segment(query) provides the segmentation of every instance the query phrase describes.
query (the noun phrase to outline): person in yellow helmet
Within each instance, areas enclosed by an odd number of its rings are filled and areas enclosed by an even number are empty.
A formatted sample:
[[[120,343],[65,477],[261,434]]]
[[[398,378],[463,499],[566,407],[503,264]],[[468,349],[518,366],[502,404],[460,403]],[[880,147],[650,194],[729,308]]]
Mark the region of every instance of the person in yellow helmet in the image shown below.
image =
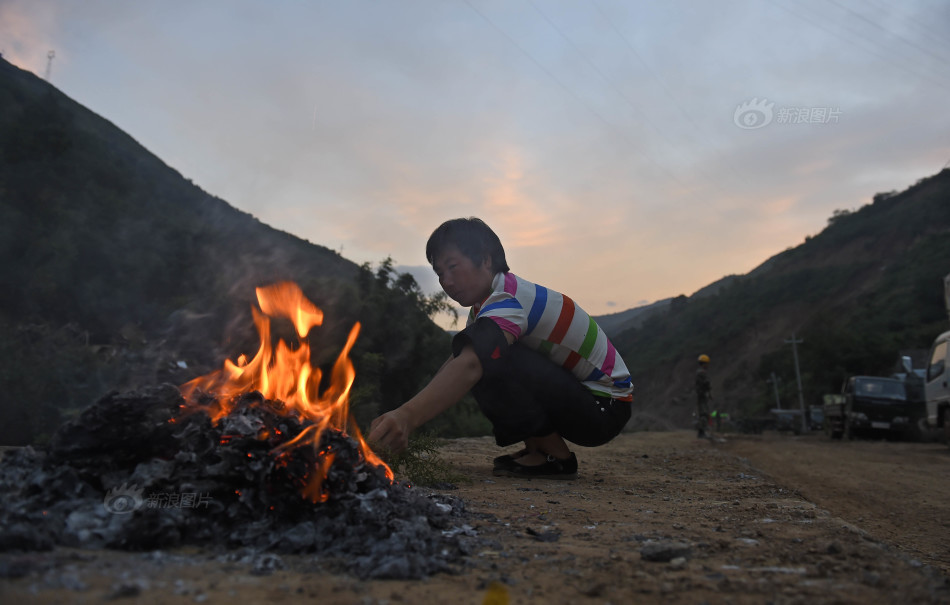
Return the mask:
[[[695,379],[695,388],[697,396],[697,418],[696,425],[698,438],[706,438],[709,427],[711,394],[711,386],[709,378],[707,374],[707,369],[710,359],[706,354],[701,354],[698,358],[698,367]]]

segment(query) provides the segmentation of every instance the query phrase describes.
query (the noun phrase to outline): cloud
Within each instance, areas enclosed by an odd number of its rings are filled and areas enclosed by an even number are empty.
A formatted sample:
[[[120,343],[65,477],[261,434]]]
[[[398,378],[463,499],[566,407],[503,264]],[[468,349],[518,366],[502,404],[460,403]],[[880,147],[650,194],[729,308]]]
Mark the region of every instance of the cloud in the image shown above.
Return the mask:
[[[824,2],[716,4],[687,0],[642,4],[603,0],[592,3],[469,2],[226,3],[9,0],[0,5],[0,33],[6,58],[42,73],[47,49],[55,48],[54,84],[121,127],[189,179],[268,224],[337,250],[357,263],[390,257],[404,266],[425,268],[424,241],[447,218],[481,216],[500,235],[515,273],[569,294],[592,314],[695,291],[726,274],[744,272],[822,228],[834,209],[858,207],[878,191],[902,189],[950,161],[950,120],[942,105],[949,87],[950,38],[942,35],[950,7],[922,0],[880,9],[869,4],[836,6]],[[760,130],[741,130],[733,120],[738,104],[766,97],[778,108],[836,108],[840,120],[823,124],[772,123]]]

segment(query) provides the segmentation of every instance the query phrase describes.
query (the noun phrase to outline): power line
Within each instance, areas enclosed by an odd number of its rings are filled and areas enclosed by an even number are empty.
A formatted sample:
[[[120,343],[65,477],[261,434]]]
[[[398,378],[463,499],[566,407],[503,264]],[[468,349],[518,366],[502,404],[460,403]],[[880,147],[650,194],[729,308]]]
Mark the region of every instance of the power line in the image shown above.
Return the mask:
[[[578,55],[600,76],[602,80],[608,84],[624,102],[650,126],[653,131],[657,133],[670,148],[677,152],[676,147],[668,138],[665,133],[658,128],[649,118],[644,111],[639,108],[568,36],[533,1],[528,0],[532,7],[567,43],[573,51]],[[667,172],[672,177],[678,182],[680,182],[678,178]]]
[[[627,48],[637,59],[653,79],[657,81],[664,92],[673,102],[682,115],[698,130],[699,127],[678,101],[664,81],[660,78],[657,75],[634,47],[616,25],[604,12],[595,0],[593,4],[603,19],[613,30],[624,43]]]
[[[639,109],[629,98],[557,25],[531,0],[531,5],[564,40],[569,44],[573,51],[583,58],[591,67],[635,112],[639,114],[674,152],[678,151],[677,147],[667,136],[665,132],[658,128],[645,112]],[[720,185],[716,179],[712,177],[702,167],[694,169],[703,175],[710,185],[725,197],[729,195]]]
[[[897,49],[885,47],[882,43],[883,38],[879,36],[872,36],[862,29],[851,26],[851,20],[840,21],[828,15],[824,15],[809,6],[810,10],[822,19],[832,22],[842,30],[862,41],[867,42],[870,47],[858,44],[854,40],[845,38],[837,33],[824,28],[812,21],[810,22],[839,39],[875,56],[910,74],[926,79],[942,87],[947,87],[947,81],[939,81],[932,78],[930,73],[922,73],[914,69],[908,68],[906,64],[898,59],[903,59],[912,63],[915,68],[920,65],[920,59],[902,53]],[[884,51],[884,54],[879,54],[876,50]],[[886,32],[886,28],[880,27]]]
[[[550,70],[546,67],[528,51],[486,15],[473,6],[469,0],[461,0],[474,12],[502,35],[566,92],[582,105],[643,158],[648,160],[659,170],[682,187],[688,187],[674,175],[661,165],[650,155],[644,152],[637,146],[616,126],[609,121],[599,112],[587,103],[574,91],[565,84]]]
[[[702,133],[707,144],[716,148],[717,152],[722,153],[721,149],[715,141],[709,138],[707,134],[691,116],[672,92],[666,83],[649,65],[635,47],[611,19],[605,13],[596,0],[593,0],[593,4],[603,19],[622,41],[628,50],[639,62],[651,77],[658,83],[665,94],[673,103],[680,113],[693,128],[695,132]],[[744,181],[744,179],[726,155],[725,160],[727,166],[737,180]]]
[[[920,32],[925,34],[930,37],[932,42],[937,45],[946,45],[947,39],[929,28],[926,24],[922,23],[911,15],[904,13],[899,17],[905,24],[908,23],[916,26]],[[890,6],[882,6],[875,1],[871,0],[863,0],[864,4],[869,4],[875,7],[880,11],[890,14]]]
[[[777,0],[771,0],[774,5],[787,12],[800,20],[804,21],[836,38],[840,41],[847,43],[873,55],[886,62],[890,63],[905,72],[926,80],[942,88],[950,90],[950,85],[938,80],[933,79],[929,75],[920,73],[894,61],[891,55],[883,55],[856,43],[852,40],[843,37],[837,33],[827,28],[822,24],[783,5]],[[857,35],[862,39],[877,45],[876,41],[872,40],[861,34],[852,30],[848,29],[848,31]]]
[[[582,58],[601,78],[644,121],[672,147],[672,143],[667,139],[664,133],[657,128],[644,112],[630,100],[622,90],[584,53],[580,49],[534,2],[529,0],[529,3],[534,9],[561,38],[564,39],[574,52]]]
[[[949,66],[950,64],[945,58],[938,55],[926,48],[922,47],[892,31],[891,31],[850,8],[841,4],[836,0],[828,0],[833,4],[859,19],[888,34],[897,38],[909,46],[933,57],[939,61]]]

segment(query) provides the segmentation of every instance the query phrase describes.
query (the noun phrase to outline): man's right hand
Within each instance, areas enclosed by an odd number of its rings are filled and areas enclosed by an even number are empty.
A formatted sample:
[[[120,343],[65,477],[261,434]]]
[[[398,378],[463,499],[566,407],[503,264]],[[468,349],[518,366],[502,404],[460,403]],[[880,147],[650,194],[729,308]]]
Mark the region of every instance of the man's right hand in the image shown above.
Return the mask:
[[[410,433],[455,403],[478,382],[482,375],[481,364],[471,345],[466,344],[458,356],[450,357],[443,367],[419,393],[401,406],[376,418],[371,424],[367,439],[371,446],[375,443],[397,453],[407,448]],[[506,333],[509,343],[513,341],[514,337]]]
[[[400,407],[377,417],[371,424],[367,439],[371,446],[376,444],[395,453],[403,451],[408,445],[408,439],[412,429],[406,414]]]

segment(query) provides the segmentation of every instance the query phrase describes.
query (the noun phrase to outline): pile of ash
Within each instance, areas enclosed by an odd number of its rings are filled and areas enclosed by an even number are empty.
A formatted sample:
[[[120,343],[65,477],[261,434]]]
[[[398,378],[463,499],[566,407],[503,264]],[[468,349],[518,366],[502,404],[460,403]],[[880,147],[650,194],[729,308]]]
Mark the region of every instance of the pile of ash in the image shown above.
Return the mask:
[[[336,562],[362,578],[415,579],[453,569],[477,544],[461,500],[440,494],[429,494],[388,479],[383,468],[366,462],[355,441],[337,430],[324,430],[319,447],[296,447],[275,455],[274,448],[295,438],[312,422],[280,413],[282,405],[254,393],[240,397],[231,414],[214,424],[205,413],[181,414],[185,402],[176,386],[163,385],[134,392],[109,394],[59,429],[45,452],[27,448],[8,452],[0,462],[0,551],[51,549],[54,545],[132,550],[166,549],[186,545],[276,553],[312,554]],[[323,487],[324,502],[313,502],[300,493],[324,453],[334,453]]]

